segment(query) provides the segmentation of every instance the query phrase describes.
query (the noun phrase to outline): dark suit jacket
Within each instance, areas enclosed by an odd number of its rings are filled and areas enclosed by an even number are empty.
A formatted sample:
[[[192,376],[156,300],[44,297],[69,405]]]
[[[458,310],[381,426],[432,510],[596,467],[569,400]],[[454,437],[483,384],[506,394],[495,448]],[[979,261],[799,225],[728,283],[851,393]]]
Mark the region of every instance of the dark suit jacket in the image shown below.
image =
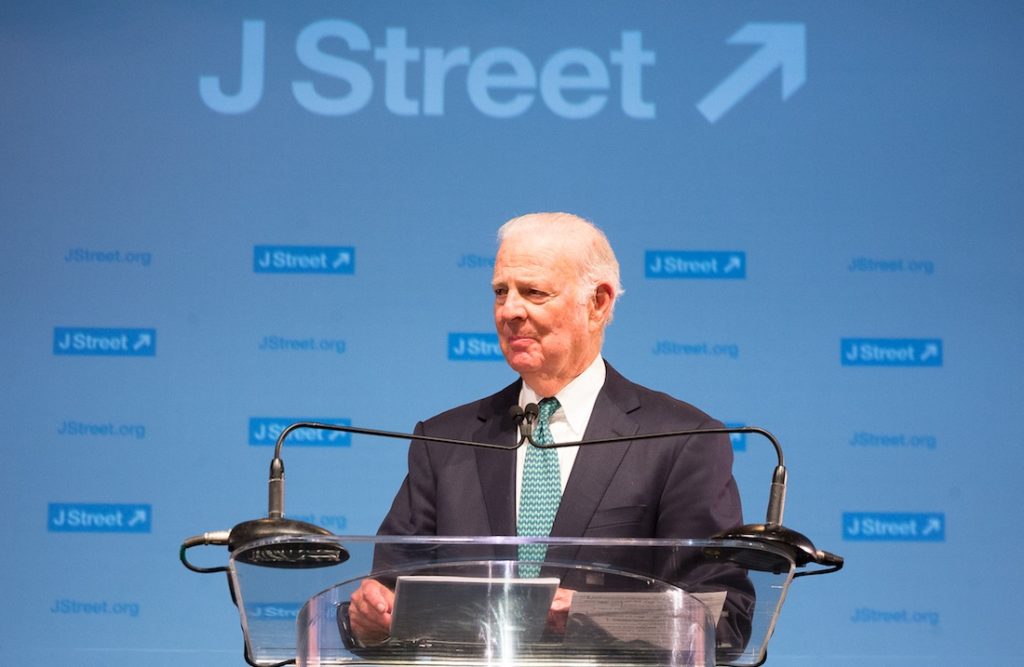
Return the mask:
[[[580,447],[552,528],[552,536],[572,537],[703,538],[743,523],[739,497],[732,473],[732,449],[726,435],[705,435]],[[409,471],[378,533],[405,535],[515,535],[515,452],[428,443],[413,441],[409,451]],[[584,439],[717,427],[722,425],[691,405],[630,382],[608,365],[605,384],[599,393]],[[514,443],[518,432],[507,411],[518,402],[521,380],[491,396],[450,410],[417,425],[415,433],[488,443]]]
[[[732,445],[725,434],[634,441],[580,447],[553,524],[552,536],[615,538],[705,538],[743,523],[737,487],[732,475]],[[383,535],[495,536],[516,535],[515,497],[516,452],[413,441],[409,449],[409,472],[378,532]],[[754,598],[745,574],[730,566],[709,566],[698,552],[659,553],[630,547],[617,553],[572,548],[555,552],[549,547],[547,561],[603,562],[620,569],[677,583],[689,591],[729,589],[727,607],[734,610],[727,636],[741,646],[749,634],[749,611]],[[597,397],[584,440],[702,428],[719,428],[723,425],[691,405],[629,381],[608,365],[605,383]],[[520,380],[489,397],[450,410],[417,425],[416,434],[486,443],[513,444],[518,436],[508,410],[519,401]],[[590,576],[570,569],[565,576],[549,567],[545,573],[563,576],[563,587],[585,589]],[[387,569],[407,559],[389,550],[377,550],[377,568]],[[609,586],[602,579],[593,583],[598,588]]]

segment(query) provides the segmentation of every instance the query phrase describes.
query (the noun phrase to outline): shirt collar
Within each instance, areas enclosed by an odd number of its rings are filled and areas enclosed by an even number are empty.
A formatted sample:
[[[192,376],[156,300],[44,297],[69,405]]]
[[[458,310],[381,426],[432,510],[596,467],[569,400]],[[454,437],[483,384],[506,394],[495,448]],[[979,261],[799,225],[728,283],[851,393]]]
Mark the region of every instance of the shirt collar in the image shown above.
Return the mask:
[[[582,435],[585,431],[598,395],[606,379],[606,368],[602,357],[599,353],[594,361],[584,371],[554,396],[559,400],[560,408],[555,414],[555,418],[561,413],[573,431]],[[519,405],[524,407],[530,403],[539,403],[545,396],[538,395],[524,380],[520,393]]]

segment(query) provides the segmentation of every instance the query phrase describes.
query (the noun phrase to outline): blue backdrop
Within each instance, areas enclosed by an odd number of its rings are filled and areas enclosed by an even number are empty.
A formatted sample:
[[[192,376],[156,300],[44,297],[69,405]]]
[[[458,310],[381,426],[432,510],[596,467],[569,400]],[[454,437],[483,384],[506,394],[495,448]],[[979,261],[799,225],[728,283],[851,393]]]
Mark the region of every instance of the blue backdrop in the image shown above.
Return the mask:
[[[3,479],[13,511],[5,511],[0,651],[8,663],[99,665],[242,665],[241,634],[223,579],[189,574],[176,560],[182,538],[262,515],[272,435],[284,423],[308,417],[395,430],[513,380],[493,345],[489,283],[497,225],[520,212],[567,209],[605,228],[621,260],[626,292],[608,336],[605,356],[630,378],[695,403],[728,423],[759,425],[775,432],[785,446],[792,481],[786,523],[848,559],[842,574],[795,584],[772,643],[770,665],[982,665],[1024,654],[1012,592],[1022,590],[1020,531],[1006,531],[1021,500],[1021,437],[1006,425],[1022,407],[1024,144],[1024,12],[1018,2],[779,2],[598,3],[584,2],[207,2],[6,2],[0,11],[1,284],[4,452]],[[288,514],[349,534],[373,533],[404,473],[404,445],[355,437],[294,442],[288,453]],[[752,438],[733,442],[748,521],[762,520],[772,460],[770,448]]]

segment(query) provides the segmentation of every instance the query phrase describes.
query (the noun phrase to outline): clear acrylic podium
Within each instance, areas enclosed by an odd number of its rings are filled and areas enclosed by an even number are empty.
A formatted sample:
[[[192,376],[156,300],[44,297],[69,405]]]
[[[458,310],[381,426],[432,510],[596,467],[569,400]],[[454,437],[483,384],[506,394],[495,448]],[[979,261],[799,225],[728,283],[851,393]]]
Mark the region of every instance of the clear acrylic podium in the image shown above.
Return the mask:
[[[255,665],[296,664],[300,667],[328,665],[552,665],[668,665],[672,666],[757,665],[765,660],[766,648],[795,570],[792,554],[771,544],[742,540],[598,539],[483,537],[295,536],[258,540],[232,552],[227,572],[245,636],[247,661]],[[348,601],[365,578],[373,578],[398,591],[391,637],[384,641],[363,642],[352,630]],[[343,546],[342,559],[274,560],[266,555],[306,549],[311,554],[337,552]],[[531,564],[517,559],[518,544],[547,544],[545,562]],[[549,614],[547,610],[555,590],[572,598],[566,613]]]

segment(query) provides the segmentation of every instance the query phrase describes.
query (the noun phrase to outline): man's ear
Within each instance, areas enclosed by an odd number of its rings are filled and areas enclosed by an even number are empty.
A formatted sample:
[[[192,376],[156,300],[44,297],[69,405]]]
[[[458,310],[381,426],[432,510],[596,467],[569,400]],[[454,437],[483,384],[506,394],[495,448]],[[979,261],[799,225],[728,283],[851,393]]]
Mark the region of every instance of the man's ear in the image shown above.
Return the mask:
[[[591,310],[591,320],[603,326],[610,320],[615,298],[614,294],[614,290],[609,283],[598,283],[590,297],[588,302]]]

